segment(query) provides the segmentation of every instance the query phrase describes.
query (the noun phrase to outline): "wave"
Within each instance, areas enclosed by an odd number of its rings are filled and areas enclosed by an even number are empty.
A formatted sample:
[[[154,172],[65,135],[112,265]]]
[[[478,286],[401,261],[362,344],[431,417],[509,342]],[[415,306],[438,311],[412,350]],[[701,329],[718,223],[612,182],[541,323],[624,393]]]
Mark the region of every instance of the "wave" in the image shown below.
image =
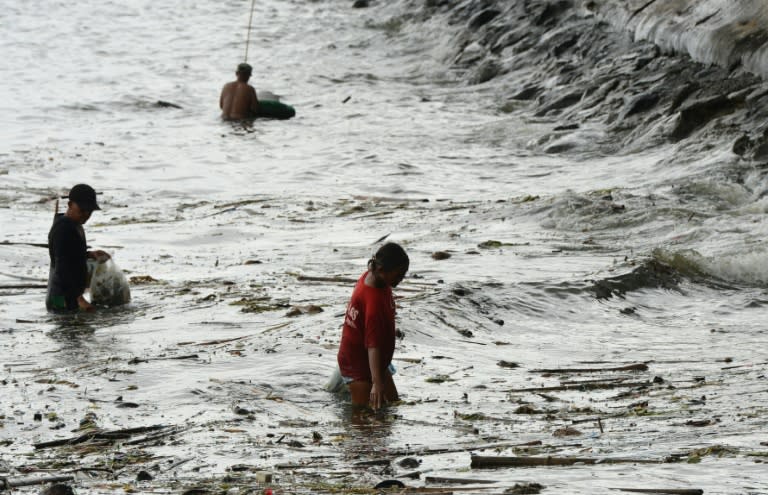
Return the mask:
[[[654,261],[670,267],[677,273],[696,280],[722,284],[733,284],[741,286],[758,287],[768,286],[768,250],[762,249],[749,251],[741,253],[723,254],[715,256],[705,256],[698,252],[690,249],[677,251],[665,249],[658,249],[653,252]]]

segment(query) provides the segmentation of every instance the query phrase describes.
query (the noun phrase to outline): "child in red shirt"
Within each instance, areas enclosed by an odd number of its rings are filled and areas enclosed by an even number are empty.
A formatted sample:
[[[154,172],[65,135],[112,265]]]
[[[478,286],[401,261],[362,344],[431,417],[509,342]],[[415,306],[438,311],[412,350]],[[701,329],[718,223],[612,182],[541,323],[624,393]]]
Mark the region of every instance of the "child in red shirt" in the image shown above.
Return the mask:
[[[346,312],[340,347],[337,358],[341,375],[350,390],[352,403],[359,406],[369,405],[375,409],[380,408],[385,402],[398,400],[398,394],[392,376],[390,367],[395,345],[395,306],[391,289],[401,282],[409,267],[409,258],[401,246],[395,243],[387,243],[381,247],[368,263],[368,270],[361,276],[356,285]]]

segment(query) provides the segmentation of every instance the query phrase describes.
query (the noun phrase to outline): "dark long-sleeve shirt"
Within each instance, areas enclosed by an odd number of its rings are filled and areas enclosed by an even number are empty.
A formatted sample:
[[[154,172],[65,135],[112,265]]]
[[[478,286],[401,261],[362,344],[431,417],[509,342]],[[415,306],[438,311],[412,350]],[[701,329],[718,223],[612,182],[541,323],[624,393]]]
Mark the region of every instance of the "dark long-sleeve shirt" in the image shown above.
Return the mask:
[[[48,235],[49,252],[51,265],[49,275],[46,305],[49,310],[76,310],[78,306],[77,300],[85,291],[87,284],[87,248],[85,234],[81,225],[63,214],[57,214]]]

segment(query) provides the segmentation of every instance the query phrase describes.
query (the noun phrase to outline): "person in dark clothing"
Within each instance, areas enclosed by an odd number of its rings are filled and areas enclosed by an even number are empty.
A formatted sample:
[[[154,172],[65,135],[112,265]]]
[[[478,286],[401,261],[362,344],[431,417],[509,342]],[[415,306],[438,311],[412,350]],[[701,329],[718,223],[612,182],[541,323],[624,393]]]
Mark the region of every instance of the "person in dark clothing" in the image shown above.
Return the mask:
[[[88,251],[83,225],[87,222],[93,211],[99,210],[94,189],[87,184],[78,184],[71,189],[68,196],[68,208],[64,214],[56,214],[48,236],[49,253],[51,263],[50,267],[46,303],[47,310],[59,312],[82,310],[91,311],[96,310],[84,297],[88,277],[87,259],[91,258],[103,263],[111,257],[104,251]]]

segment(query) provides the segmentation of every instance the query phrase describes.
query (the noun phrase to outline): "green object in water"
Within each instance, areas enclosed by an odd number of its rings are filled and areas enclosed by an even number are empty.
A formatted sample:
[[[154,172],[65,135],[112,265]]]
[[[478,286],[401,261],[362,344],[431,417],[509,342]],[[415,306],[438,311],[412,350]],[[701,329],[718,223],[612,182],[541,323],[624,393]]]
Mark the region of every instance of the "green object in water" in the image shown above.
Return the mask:
[[[257,114],[256,116],[260,118],[289,119],[295,116],[295,109],[291,106],[280,102],[276,100],[259,100]]]

